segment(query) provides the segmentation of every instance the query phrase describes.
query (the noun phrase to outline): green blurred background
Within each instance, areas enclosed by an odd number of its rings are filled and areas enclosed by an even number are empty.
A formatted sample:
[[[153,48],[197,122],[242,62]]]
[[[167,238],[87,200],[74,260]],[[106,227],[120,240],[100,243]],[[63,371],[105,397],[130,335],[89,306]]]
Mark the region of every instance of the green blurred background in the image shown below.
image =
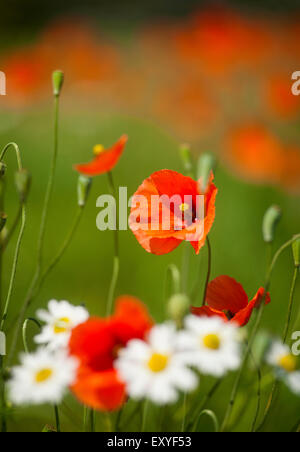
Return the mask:
[[[129,141],[123,156],[114,172],[117,185],[128,187],[128,194],[132,195],[141,182],[154,171],[164,168],[183,171],[178,152],[180,142],[156,122],[135,117],[131,114],[105,113],[105,106],[95,110],[76,102],[76,97],[72,99],[72,109],[65,105],[62,93],[59,132],[59,153],[54,195],[52,199],[46,238],[45,261],[58,249],[70,227],[76,211],[76,194],[77,174],[71,169],[74,163],[89,160],[93,145],[99,142],[108,147],[124,133],[128,134]],[[266,248],[262,238],[261,225],[264,212],[272,204],[278,204],[284,213],[276,234],[275,248],[300,231],[299,196],[287,194],[279,188],[245,182],[219,164],[216,174],[216,184],[219,190],[216,206],[216,218],[211,234],[212,254],[212,277],[226,273],[241,282],[250,298],[264,282],[266,267]],[[96,198],[108,191],[106,175],[94,178],[92,189],[82,222],[70,247],[50,276],[27,314],[33,316],[37,307],[45,307],[50,298],[66,299],[75,304],[84,303],[92,315],[104,315],[112,267],[113,237],[111,232],[99,232],[96,228]],[[27,222],[8,321],[9,326],[19,310],[34,269],[39,225],[53,146],[53,110],[51,94],[51,75],[49,72],[49,92],[43,105],[33,108],[1,110],[0,133],[2,146],[13,139],[20,147],[24,165],[32,173],[32,185],[27,207]],[[48,18],[71,10],[81,14],[110,17],[111,33],[121,33],[117,25],[126,30],[133,19],[148,21],[153,14],[184,15],[199,2],[158,2],[88,2],[48,3],[37,11],[35,1],[15,2],[1,6],[1,24],[4,24],[3,36],[11,35],[5,45],[13,46],[11,31],[16,32],[16,41],[26,40],[29,34],[46,23]],[[142,249],[130,231],[120,232],[121,271],[116,294],[132,294],[144,301],[155,319],[159,322],[165,318],[165,275],[167,266],[173,262],[181,268],[183,250],[189,244],[182,244],[174,253],[159,257],[148,254]],[[281,258],[274,272],[271,289],[272,303],[264,311],[263,328],[275,335],[281,335],[284,324],[293,269],[292,253],[289,249]],[[299,418],[300,400],[283,388],[267,427],[271,431],[289,431]],[[48,407],[16,409],[9,420],[9,431],[41,431],[44,425],[53,423],[52,411]],[[244,377],[235,415],[239,418],[234,430],[248,430],[255,411],[255,373]],[[17,198],[14,186],[15,157],[12,152],[8,158],[7,191],[5,211],[9,214],[8,227],[17,209]],[[199,297],[201,295],[206,274],[206,247],[197,258],[191,251],[190,272],[190,284],[199,281]],[[82,408],[70,397],[63,411],[63,425],[65,430],[72,431],[78,428]],[[209,405],[221,418],[227,403],[234,376],[230,376]],[[3,268],[3,284],[2,293],[6,294],[12,263],[16,233],[6,252]],[[170,422],[164,430],[179,428],[180,412],[168,408]],[[247,2],[268,8],[275,5],[282,7],[282,2]],[[98,428],[103,430],[106,420],[105,415],[99,414],[97,418]],[[212,380],[202,378],[201,394],[210,387]],[[299,280],[295,298],[296,311],[300,309]],[[238,410],[244,403],[250,395],[247,411],[241,415]],[[137,429],[135,421],[124,426],[124,430]],[[199,142],[195,153],[208,150]],[[202,430],[211,429],[210,425],[203,419]],[[292,7],[298,2],[285,2],[285,7]],[[270,386],[265,386],[264,401]],[[68,73],[64,86],[68,87]],[[113,29],[115,15],[117,27]]]

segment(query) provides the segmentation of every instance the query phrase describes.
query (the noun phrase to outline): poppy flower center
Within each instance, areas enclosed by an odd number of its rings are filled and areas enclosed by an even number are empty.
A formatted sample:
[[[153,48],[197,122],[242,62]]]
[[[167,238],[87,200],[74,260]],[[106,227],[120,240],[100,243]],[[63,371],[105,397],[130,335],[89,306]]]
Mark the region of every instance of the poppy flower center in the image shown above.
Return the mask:
[[[99,144],[98,144],[94,146],[93,151],[94,155],[96,156],[102,153],[105,149],[103,145]]]
[[[290,354],[284,356],[279,359],[279,366],[283,368],[286,372],[290,373],[295,371],[296,369],[296,360],[294,356]]]
[[[67,329],[67,324],[71,323],[70,322],[70,319],[66,317],[58,319],[54,326],[54,332],[55,334],[59,334],[67,332],[68,328]],[[66,326],[62,326],[65,324]]]
[[[183,212],[187,211],[189,208],[189,204],[185,203],[182,203],[179,207],[180,211]]]
[[[221,342],[221,341],[218,335],[214,334],[210,334],[205,336],[204,335],[203,342],[204,346],[212,350],[217,350],[220,348]]]
[[[36,383],[42,383],[48,380],[53,374],[53,373],[52,369],[48,368],[43,368],[45,369],[42,369],[36,373],[35,378]]]
[[[118,344],[114,346],[112,352],[113,359],[114,359],[118,358],[120,351],[123,347],[123,345],[119,344]]]
[[[148,366],[151,371],[157,373],[163,371],[167,366],[169,359],[170,358],[166,355],[161,354],[157,353],[153,353],[151,357],[148,362]]]

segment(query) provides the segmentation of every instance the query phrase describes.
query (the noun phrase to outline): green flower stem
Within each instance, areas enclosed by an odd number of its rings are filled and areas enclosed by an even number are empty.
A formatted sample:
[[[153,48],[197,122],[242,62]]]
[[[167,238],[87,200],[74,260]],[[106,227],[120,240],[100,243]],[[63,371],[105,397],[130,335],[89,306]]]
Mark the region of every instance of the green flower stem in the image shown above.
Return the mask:
[[[13,357],[17,343],[18,333],[19,335],[19,330],[23,324],[23,320],[25,316],[27,310],[31,304],[33,300],[38,294],[42,287],[46,279],[55,266],[57,265],[68,248],[75,234],[80,222],[84,210],[84,206],[79,206],[77,211],[72,225],[70,230],[67,235],[61,247],[55,256],[42,273],[39,281],[35,281],[30,293],[30,296],[27,296],[26,301],[21,309],[20,314],[17,321],[17,325],[8,357],[8,363],[10,363]]]
[[[181,280],[180,273],[178,269],[175,264],[171,264],[167,267],[165,281],[165,286],[164,301],[168,300],[171,296],[180,293],[181,285]],[[169,292],[168,288],[171,287],[172,288]],[[169,286],[168,282],[171,282],[170,286]]]
[[[260,412],[261,404],[261,393],[262,379],[262,375],[260,365],[256,363],[255,357],[253,355],[251,350],[250,353],[250,354],[256,370],[257,372],[258,381],[257,392],[257,405],[254,418],[252,423],[251,432],[254,432],[255,430],[256,423]]]
[[[147,419],[148,411],[149,407],[149,403],[147,399],[146,399],[143,404],[142,422],[141,427],[141,432],[145,432]]]
[[[58,151],[58,133],[59,111],[59,96],[55,96],[54,101],[54,146],[49,177],[48,182],[42,215],[40,228],[38,241],[37,264],[36,273],[40,273],[43,257],[43,247],[49,209],[50,200],[52,195],[54,183],[54,179],[56,170],[57,157]]]
[[[4,357],[0,355],[0,391],[1,411],[1,419],[0,424],[1,432],[3,433],[7,431],[7,426],[5,413],[6,407],[5,391],[4,372],[4,368],[3,363]]]
[[[119,274],[120,261],[119,256],[119,246],[118,223],[118,206],[116,209],[116,220],[115,225],[116,227],[114,233],[114,249],[113,270],[112,277],[109,290],[107,302],[106,313],[107,316],[111,315],[113,309],[113,305],[116,287]],[[112,172],[108,172],[108,182],[110,191],[116,200],[117,199],[117,195],[113,179]]]
[[[204,306],[206,302],[206,296],[208,284],[210,279],[211,269],[211,247],[210,242],[208,236],[206,239],[208,254],[208,267],[206,279],[204,289],[202,304],[202,306]]]
[[[196,427],[196,424],[200,414],[203,410],[207,404],[208,402],[213,396],[218,389],[222,382],[222,379],[218,379],[213,385],[209,392],[207,393],[202,402],[200,406],[201,407],[197,407],[197,411],[192,418],[187,426],[186,431],[190,431],[191,428],[193,432]]]
[[[185,392],[183,396],[183,415],[182,419],[181,432],[185,432],[186,423],[187,407],[187,393]]]
[[[4,324],[7,316],[13,290],[20,250],[22,240],[24,232],[26,220],[26,216],[25,205],[22,201],[21,214],[21,226],[18,237],[15,252],[14,254],[12,270],[9,285],[8,291],[1,320],[0,327],[0,331],[3,330]],[[3,357],[0,357],[0,364],[1,386],[1,405],[3,413],[1,419],[1,431],[4,432],[7,430],[6,421],[5,411],[6,407],[5,392],[5,386],[3,372],[4,374]],[[17,162],[18,170],[20,171],[23,169],[19,147],[16,143],[10,142],[5,146],[0,155],[0,163],[3,160],[9,148],[13,148],[15,151]],[[2,268],[2,251],[1,256],[0,271]],[[1,283],[2,286],[2,280]]]
[[[214,428],[214,433],[219,432],[219,422],[217,418],[215,413],[211,410],[204,410],[199,414],[198,418],[197,425],[195,429],[196,433],[197,432],[200,425],[200,418],[205,415],[209,417],[212,421]]]
[[[47,221],[50,201],[53,190],[56,167],[58,148],[58,133],[59,111],[59,96],[54,96],[54,145],[52,158],[50,172],[43,208],[41,221],[38,240],[36,268],[22,307],[19,316],[14,336],[12,341],[11,350],[9,357],[9,361],[13,355],[17,342],[20,330],[24,321],[24,318],[29,305],[36,285],[39,279],[41,271],[43,256],[43,246]]]
[[[2,282],[3,284],[2,276],[3,252],[3,245],[5,238],[2,230],[0,233],[0,314],[1,316],[2,308]],[[4,176],[3,176],[1,177],[0,178],[0,212],[4,212],[4,203],[5,183]]]
[[[61,432],[60,419],[58,406],[56,405],[54,405],[54,411],[56,427],[56,431],[59,433]]]
[[[250,337],[250,339],[243,358],[241,366],[236,378],[229,402],[221,428],[221,432],[225,431],[227,427],[233,407],[235,403],[237,393],[242,375],[244,370],[255,338],[260,325],[264,310],[265,304],[265,300],[266,294],[269,289],[271,280],[272,273],[276,264],[278,259],[284,250],[291,246],[293,242],[300,238],[300,234],[298,234],[281,246],[275,254],[267,272],[266,280],[264,288],[265,289],[264,296],[260,305],[256,321]]]
[[[27,339],[27,327],[29,322],[33,322],[37,327],[38,325],[39,330],[41,329],[41,325],[40,324],[36,319],[32,318],[27,318],[29,319],[26,319],[23,325],[22,332],[23,344],[25,352],[25,353],[29,353],[29,349]]]
[[[289,304],[287,317],[284,329],[283,338],[283,342],[286,343],[289,330],[292,313],[294,296],[295,292],[296,283],[299,271],[299,268],[295,267],[291,286],[289,300]],[[275,378],[271,391],[266,408],[264,414],[263,418],[257,430],[258,431],[263,428],[273,405],[274,398],[277,391],[279,385],[279,381]]]
[[[22,215],[22,204],[20,204],[16,215],[11,227],[8,231],[7,234],[0,243],[0,253],[2,253],[4,252],[18,225],[21,217]],[[2,207],[1,210],[3,210]]]
[[[182,256],[181,273],[182,277],[181,278],[182,292],[186,294],[188,294],[188,280],[190,261],[190,252],[189,243],[184,243],[183,253]]]
[[[11,300],[16,274],[21,244],[24,232],[26,220],[26,211],[24,202],[22,202],[21,225],[16,245],[13,261],[12,269],[11,274],[7,296],[5,301],[4,308],[1,320],[0,327],[0,331],[3,331],[5,321],[7,317],[9,306]],[[4,148],[0,156],[0,161],[1,163],[7,151],[10,147],[14,148],[16,154],[18,169],[20,171],[23,169],[22,164],[19,148],[16,143],[8,143]]]
[[[90,414],[89,412],[90,418],[90,432],[93,433],[95,432],[95,411],[92,409],[90,409]]]
[[[68,248],[76,232],[83,214],[84,206],[79,206],[77,211],[72,225],[70,230],[67,235],[61,247],[56,255],[45,269],[42,274],[37,288],[34,297],[39,292],[44,282],[52,270],[57,265]]]
[[[291,321],[293,306],[296,283],[299,272],[299,268],[295,267],[292,282],[289,299],[289,304],[287,317],[283,335],[283,342],[286,343]]]

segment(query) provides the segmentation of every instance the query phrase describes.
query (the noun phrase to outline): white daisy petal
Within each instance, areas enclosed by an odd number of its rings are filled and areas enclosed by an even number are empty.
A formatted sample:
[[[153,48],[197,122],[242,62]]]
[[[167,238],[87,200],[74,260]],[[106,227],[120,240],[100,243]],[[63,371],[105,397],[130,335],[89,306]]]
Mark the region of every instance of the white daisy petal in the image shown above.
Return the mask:
[[[171,322],[153,327],[148,335],[147,342],[137,339],[130,341],[125,348],[121,350],[118,358],[114,364],[119,373],[121,379],[125,382],[127,391],[131,397],[140,399],[147,398],[159,405],[163,405],[173,403],[177,401],[179,396],[178,391],[182,390],[186,392],[193,390],[199,381],[195,373],[187,367],[182,357],[182,353],[178,348],[178,334],[175,326]]]
[[[71,357],[67,356],[64,352],[60,351],[53,353],[43,347],[36,352],[28,355],[21,355],[21,365],[12,369],[12,377],[8,384],[9,396],[12,403],[17,404],[31,404],[54,403],[59,403],[62,399],[67,388],[75,381],[78,364],[77,360]]]
[[[38,317],[47,324],[42,329],[41,333],[35,337],[35,343],[46,345],[51,350],[56,350],[62,348],[67,348],[72,329],[84,322],[88,319],[89,315],[87,310],[80,306],[72,306],[69,302],[65,301],[50,300],[48,304],[48,311],[40,310],[37,313]]]

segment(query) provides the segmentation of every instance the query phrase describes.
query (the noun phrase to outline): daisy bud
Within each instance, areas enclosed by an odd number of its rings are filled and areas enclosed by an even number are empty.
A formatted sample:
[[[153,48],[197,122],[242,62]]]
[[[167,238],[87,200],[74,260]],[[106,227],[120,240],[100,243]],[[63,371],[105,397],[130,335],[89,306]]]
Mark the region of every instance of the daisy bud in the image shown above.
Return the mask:
[[[295,265],[295,267],[299,268],[300,266],[300,239],[298,239],[294,241],[292,245],[294,261]]]
[[[7,216],[4,212],[0,212],[0,232],[2,231],[5,226],[7,220]]]
[[[5,175],[7,167],[3,162],[0,162],[0,177],[3,177]]]
[[[91,187],[92,179],[92,178],[81,175],[80,175],[78,179],[77,191],[78,195],[78,206],[83,207],[86,203],[89,193]]]
[[[55,71],[54,71],[52,76],[53,86],[53,92],[54,96],[58,97],[59,96],[63,85],[64,79],[64,74],[62,71],[58,70],[57,70]]]
[[[205,191],[210,178],[211,172],[215,171],[216,165],[216,160],[215,156],[209,153],[204,153],[199,157],[197,171],[197,179],[201,181],[201,188],[204,192]]]
[[[278,206],[274,205],[270,207],[269,207],[266,212],[263,219],[263,236],[265,243],[269,243],[273,242],[277,225],[280,219],[281,219],[282,213],[281,209]]]
[[[21,169],[23,170],[18,170],[15,174],[15,182],[16,186],[19,196],[21,202],[24,202],[26,199],[29,191],[31,180],[31,178],[29,172],[25,169]]]
[[[182,320],[188,312],[190,305],[190,301],[188,297],[184,294],[175,294],[169,299],[167,307],[168,316],[178,325],[180,326],[182,322]]]
[[[192,159],[191,154],[191,150],[189,145],[187,144],[182,144],[179,149],[180,155],[185,171],[187,174],[191,174],[193,169]]]

